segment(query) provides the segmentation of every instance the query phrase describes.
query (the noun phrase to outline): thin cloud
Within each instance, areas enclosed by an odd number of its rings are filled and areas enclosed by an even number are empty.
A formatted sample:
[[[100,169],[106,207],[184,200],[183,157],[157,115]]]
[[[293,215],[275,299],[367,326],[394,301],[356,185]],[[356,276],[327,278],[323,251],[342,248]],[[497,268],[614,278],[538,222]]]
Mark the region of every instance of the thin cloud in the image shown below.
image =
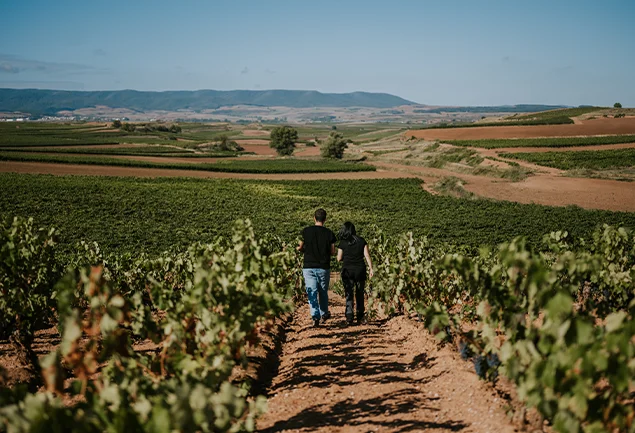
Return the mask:
[[[107,52],[104,50],[100,48],[98,48],[93,50],[93,55],[98,56],[107,56]]]
[[[244,67],[244,69],[240,72],[243,76],[244,75],[249,73],[249,69],[248,67]]]
[[[50,74],[81,75],[79,74],[111,74],[110,69],[98,68],[88,65],[73,63],[55,62],[51,62],[28,59],[13,55],[5,54],[0,54],[0,72],[16,74],[29,71],[35,71]]]
[[[0,72],[5,73],[16,74],[20,72],[19,68],[7,62],[3,62],[0,66]]]

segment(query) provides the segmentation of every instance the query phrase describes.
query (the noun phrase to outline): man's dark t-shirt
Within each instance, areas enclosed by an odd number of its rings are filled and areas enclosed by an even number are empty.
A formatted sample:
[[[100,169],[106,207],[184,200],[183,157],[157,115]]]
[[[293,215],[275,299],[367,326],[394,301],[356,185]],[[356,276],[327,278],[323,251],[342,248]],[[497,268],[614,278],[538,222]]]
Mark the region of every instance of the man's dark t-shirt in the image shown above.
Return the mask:
[[[366,266],[364,259],[364,248],[366,245],[366,241],[360,237],[355,237],[355,240],[352,244],[348,241],[344,240],[340,241],[338,248],[342,250],[342,258],[343,262],[342,269],[352,270],[354,274],[359,274],[363,273],[365,276]]]
[[[330,229],[318,225],[305,228],[302,233],[304,244],[304,263],[303,268],[311,268],[330,269],[331,253],[331,245],[336,243],[336,238],[334,234]]]

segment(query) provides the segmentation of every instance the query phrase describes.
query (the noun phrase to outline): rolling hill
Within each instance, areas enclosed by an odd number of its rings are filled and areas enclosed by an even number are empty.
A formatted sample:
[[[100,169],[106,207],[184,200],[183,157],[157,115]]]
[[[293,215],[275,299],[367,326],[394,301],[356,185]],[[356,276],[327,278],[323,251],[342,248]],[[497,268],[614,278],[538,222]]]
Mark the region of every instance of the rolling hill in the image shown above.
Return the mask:
[[[71,110],[99,106],[106,106],[114,108],[125,108],[140,111],[165,110],[165,111],[214,109],[224,106],[249,105],[273,107],[280,106],[297,108],[320,107],[357,107],[388,108],[403,105],[415,105],[415,103],[390,94],[359,92],[337,94],[333,93],[323,93],[315,91],[277,90],[254,91],[248,90],[218,91],[214,90],[149,92],[132,90],[110,91],[71,91],[24,89],[0,89],[0,111],[31,113],[35,115],[54,114],[63,110]]]

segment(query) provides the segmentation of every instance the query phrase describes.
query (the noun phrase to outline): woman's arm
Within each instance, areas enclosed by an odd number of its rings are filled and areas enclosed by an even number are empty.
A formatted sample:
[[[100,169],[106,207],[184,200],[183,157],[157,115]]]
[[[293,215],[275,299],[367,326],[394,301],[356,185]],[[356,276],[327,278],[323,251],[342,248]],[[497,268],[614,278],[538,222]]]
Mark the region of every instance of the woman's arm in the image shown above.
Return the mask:
[[[337,251],[337,259],[340,263],[343,259],[343,250],[338,248]]]
[[[368,244],[367,243],[364,247],[364,256],[368,264],[370,278],[372,278],[374,275],[373,267],[371,258],[370,256]]]

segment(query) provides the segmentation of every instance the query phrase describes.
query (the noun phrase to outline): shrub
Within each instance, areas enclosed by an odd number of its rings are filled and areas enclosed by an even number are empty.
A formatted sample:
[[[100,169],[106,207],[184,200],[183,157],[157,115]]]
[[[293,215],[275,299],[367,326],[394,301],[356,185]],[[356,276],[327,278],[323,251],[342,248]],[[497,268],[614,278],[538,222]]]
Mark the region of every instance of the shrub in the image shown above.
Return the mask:
[[[227,135],[223,134],[218,137],[216,143],[212,145],[212,149],[216,151],[242,151],[245,149],[236,142],[237,141],[230,140]]]
[[[348,146],[348,140],[344,139],[343,134],[335,132],[331,132],[327,139],[321,147],[321,156],[327,158],[334,158],[341,159],[343,156],[345,150]]]
[[[136,128],[137,127],[133,124],[128,123],[124,123],[121,127],[122,130],[128,132],[135,132]]]

